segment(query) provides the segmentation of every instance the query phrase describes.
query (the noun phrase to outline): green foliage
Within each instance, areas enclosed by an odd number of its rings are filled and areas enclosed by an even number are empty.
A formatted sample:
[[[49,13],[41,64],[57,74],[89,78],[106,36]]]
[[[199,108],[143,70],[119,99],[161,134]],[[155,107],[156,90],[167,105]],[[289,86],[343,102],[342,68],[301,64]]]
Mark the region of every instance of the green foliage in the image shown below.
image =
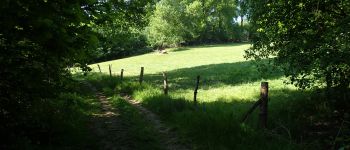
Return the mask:
[[[147,49],[146,37],[143,32],[144,27],[148,24],[149,16],[152,12],[154,3],[152,0],[144,0],[142,1],[108,1],[101,4],[106,5],[111,8],[106,10],[105,10],[104,14],[96,16],[99,20],[98,23],[93,26],[94,30],[99,34],[99,46],[96,52],[96,57],[95,61],[103,61],[132,55],[140,53],[144,53]]]
[[[70,82],[69,79],[70,74],[67,67],[72,66],[77,62],[84,70],[88,70],[86,64],[93,48],[97,43],[97,38],[90,28],[91,22],[90,14],[94,13],[90,11],[91,5],[95,2],[90,0],[73,0],[69,1],[51,0],[46,1],[42,0],[29,1],[21,0],[6,0],[0,2],[0,54],[1,52],[0,61],[2,68],[0,71],[0,131],[3,139],[11,139],[16,136],[26,138],[30,141],[36,137],[36,132],[42,131],[43,135],[34,140],[43,140],[52,133],[50,126],[56,110],[56,100],[60,92],[66,89],[66,83]],[[39,116],[37,112],[44,113]]]
[[[317,91],[327,96],[320,96],[314,99],[321,99],[324,104],[329,110],[323,112],[320,123],[326,120],[333,123],[338,122],[337,127],[340,133],[339,123],[348,119],[350,101],[349,103],[350,67],[350,51],[349,47],[350,35],[350,30],[349,26],[350,18],[350,0],[336,0],[332,1],[326,0],[289,0],[285,1],[277,0],[271,1],[249,1],[250,7],[249,14],[252,27],[255,31],[253,38],[253,47],[246,52],[246,57],[258,60],[266,58],[274,57],[275,63],[283,69],[285,74],[290,80],[289,82],[302,89],[309,88],[313,89],[322,88],[326,89]],[[324,136],[324,140],[319,142],[332,145],[332,149],[343,146],[349,145],[344,139],[347,137],[342,134],[340,139],[334,135]],[[310,105],[319,106],[320,104],[315,103]],[[334,112],[338,113],[335,116]],[[311,99],[304,99],[308,101]]]
[[[146,52],[149,51],[147,47],[146,38],[140,30],[140,29],[133,28],[128,26],[126,28],[120,27],[120,24],[114,24],[112,25],[101,25],[95,28],[100,35],[100,45],[98,49],[97,48],[96,57],[97,57],[95,61],[103,61],[119,58]]]
[[[346,0],[338,0],[334,1],[324,0],[310,0],[306,1],[298,0],[289,0],[287,1],[275,0],[273,1],[251,1],[250,19],[253,27],[256,31],[254,38],[253,47],[247,51],[246,57],[258,59],[267,58],[271,56],[276,57],[276,63],[282,66],[286,76],[290,77],[292,83],[301,88],[318,87],[335,87],[348,88],[350,81],[350,55],[349,46],[350,36],[349,32],[350,28],[349,23],[350,1]]]
[[[152,46],[164,47],[165,46],[175,46],[185,41],[187,36],[192,32],[186,27],[188,27],[185,21],[191,18],[186,17],[185,11],[186,7],[184,1],[178,0],[162,0],[156,4],[155,10],[150,20],[150,27],[147,29],[149,42],[150,42]]]
[[[6,120],[10,122],[3,123],[6,127],[3,133],[7,133],[10,135],[1,135],[7,138],[2,140],[0,147],[3,149],[65,149],[69,147],[69,149],[96,148],[96,139],[92,136],[88,127],[89,119],[90,115],[97,112],[99,105],[95,103],[94,94],[87,86],[77,82],[73,82],[69,85],[75,88],[69,88],[70,90],[61,93],[55,98],[32,102],[30,107],[26,111],[24,115],[17,111],[17,115],[22,117],[16,122],[10,120]],[[7,123],[16,123],[16,126],[11,126]]]
[[[202,1],[203,6],[202,11],[203,11],[205,30],[202,31],[201,41],[205,41],[210,42],[210,41],[219,42],[223,42],[231,40],[236,40],[231,37],[234,33],[231,31],[233,30],[235,26],[234,25],[233,18],[237,17],[236,10],[237,10],[237,6],[234,0],[226,0],[218,1],[214,0],[211,0],[207,1]]]
[[[149,25],[146,30],[150,44],[155,47],[170,47],[177,46],[181,44],[187,44],[205,42],[223,42],[236,39],[239,32],[235,33],[234,30],[240,28],[233,22],[233,18],[236,17],[236,10],[237,8],[234,0],[222,0],[224,1],[208,0],[204,1],[200,0],[162,0],[157,3],[154,13],[151,17]]]

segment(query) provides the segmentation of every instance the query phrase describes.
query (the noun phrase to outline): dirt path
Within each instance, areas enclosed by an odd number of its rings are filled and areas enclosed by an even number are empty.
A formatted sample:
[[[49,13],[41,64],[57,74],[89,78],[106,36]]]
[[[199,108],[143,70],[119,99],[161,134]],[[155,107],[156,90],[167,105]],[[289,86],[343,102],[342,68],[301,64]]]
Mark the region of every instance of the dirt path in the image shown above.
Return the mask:
[[[103,93],[97,91],[95,87],[88,83],[84,83],[95,93],[98,100],[101,105],[101,111],[98,113],[93,115],[93,118],[91,122],[91,128],[98,140],[99,149],[106,150],[128,150],[133,149],[132,143],[131,139],[126,138],[128,130],[128,126],[122,121],[121,116],[117,109],[112,106],[110,102],[107,98]],[[170,150],[185,150],[190,149],[185,144],[180,142],[176,134],[163,124],[160,120],[158,116],[153,113],[142,106],[141,106],[139,102],[135,100],[133,100],[128,96],[123,96],[124,100],[130,104],[138,110],[145,118],[148,121],[153,125],[155,130],[159,132],[160,137],[159,138],[161,144],[165,149]]]
[[[160,138],[162,145],[168,150],[186,150],[190,149],[189,146],[183,143],[181,143],[178,137],[175,132],[170,130],[170,128],[166,127],[160,120],[158,116],[141,105],[138,101],[134,100],[129,96],[124,96],[123,98],[130,104],[139,110],[145,117],[145,119],[149,121],[160,134],[161,137]]]
[[[96,94],[101,104],[102,111],[98,114],[94,115],[93,123],[95,131],[95,134],[99,137],[101,149],[109,150],[118,149],[128,149],[126,145],[124,148],[116,148],[116,144],[118,146],[122,146],[122,144],[120,144],[120,138],[121,140],[124,135],[126,135],[126,131],[122,129],[122,127],[119,117],[118,119],[119,114],[116,109],[111,106],[105,96],[101,93]]]
[[[117,109],[112,107],[112,106],[103,93],[97,91],[96,88],[91,85],[87,83],[91,90],[95,92],[99,102],[100,102],[101,106],[101,110],[98,114],[93,114],[93,117],[91,123],[91,128],[97,138],[95,139],[99,139],[98,143],[99,147],[99,149],[106,150],[127,150],[131,149],[130,147],[130,143],[127,141],[125,141],[125,136],[127,136],[127,128],[125,124],[121,121],[120,114],[119,114]]]

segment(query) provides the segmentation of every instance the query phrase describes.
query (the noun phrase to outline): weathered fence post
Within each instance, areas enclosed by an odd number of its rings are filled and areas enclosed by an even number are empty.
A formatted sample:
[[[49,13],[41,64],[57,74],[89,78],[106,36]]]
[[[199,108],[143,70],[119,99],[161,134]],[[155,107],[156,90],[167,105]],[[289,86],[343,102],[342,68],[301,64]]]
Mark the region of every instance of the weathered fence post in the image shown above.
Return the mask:
[[[268,82],[262,82],[261,84],[260,97],[261,101],[260,108],[259,119],[259,123],[260,127],[265,128],[267,127],[267,119],[268,103]]]
[[[166,73],[163,72],[163,78],[164,76],[163,83],[163,90],[165,95],[168,95],[168,82]]]
[[[200,76],[199,75],[197,76],[196,85],[194,91],[194,102],[196,105],[197,101],[197,95],[198,91],[197,93],[199,85]]]
[[[142,84],[143,80],[144,71],[144,67],[141,67],[140,75],[139,79],[139,83]]]
[[[121,69],[120,79],[122,82],[123,78],[123,75],[124,69]]]
[[[99,64],[97,64],[100,74],[101,73],[101,69]]]
[[[109,66],[109,71],[110,77],[112,77],[112,73],[111,64]]]

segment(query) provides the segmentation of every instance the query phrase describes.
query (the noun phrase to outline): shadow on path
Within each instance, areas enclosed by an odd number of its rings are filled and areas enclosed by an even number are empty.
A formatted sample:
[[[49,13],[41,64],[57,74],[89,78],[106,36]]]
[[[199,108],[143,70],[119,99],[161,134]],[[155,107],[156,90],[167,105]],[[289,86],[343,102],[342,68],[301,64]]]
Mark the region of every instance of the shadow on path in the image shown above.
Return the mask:
[[[152,124],[155,128],[160,134],[161,137],[160,137],[162,144],[163,145],[164,145],[167,150],[185,150],[190,149],[188,145],[186,145],[180,141],[176,133],[162,123],[158,116],[141,105],[139,101],[135,100],[134,100],[129,96],[124,96],[124,100],[139,110],[149,122],[153,123]]]
[[[94,133],[98,138],[99,148],[103,150],[113,150],[126,149],[130,149],[130,144],[132,144],[127,142],[129,141],[124,140],[127,135],[127,130],[125,125],[121,122],[120,115],[117,109],[113,107],[112,106],[103,93],[99,92],[97,92],[96,88],[89,84],[90,89],[95,92],[99,102],[101,105],[101,111],[98,113],[93,115],[92,120],[92,125],[91,127]]]

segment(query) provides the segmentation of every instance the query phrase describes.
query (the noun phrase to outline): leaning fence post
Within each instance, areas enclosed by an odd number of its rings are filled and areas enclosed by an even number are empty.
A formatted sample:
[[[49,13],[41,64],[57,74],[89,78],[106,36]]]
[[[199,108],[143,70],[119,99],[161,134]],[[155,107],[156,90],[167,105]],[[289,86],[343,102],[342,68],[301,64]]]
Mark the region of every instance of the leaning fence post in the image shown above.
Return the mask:
[[[196,85],[194,91],[194,102],[196,105],[197,101],[197,95],[198,91],[197,93],[199,85],[200,76],[199,75],[197,76]]]
[[[99,64],[97,64],[100,74],[101,73],[101,69]]]
[[[268,82],[262,82],[261,84],[260,97],[261,101],[260,108],[259,119],[259,123],[260,127],[265,128],[267,127],[267,119],[268,103]]]
[[[259,99],[259,100],[254,103],[254,104],[247,112],[243,117],[241,121],[241,123],[244,123],[247,119],[250,114],[254,111],[256,107],[261,105],[261,99]]]
[[[163,90],[165,95],[168,95],[168,82],[166,73],[163,72],[163,78],[164,76],[163,83]]]
[[[111,64],[109,66],[109,71],[110,77],[112,77],[112,73]]]
[[[122,82],[123,78],[123,75],[124,69],[121,69],[120,79]]]
[[[143,80],[144,71],[144,67],[141,67],[140,75],[139,79],[139,83],[142,84]]]

